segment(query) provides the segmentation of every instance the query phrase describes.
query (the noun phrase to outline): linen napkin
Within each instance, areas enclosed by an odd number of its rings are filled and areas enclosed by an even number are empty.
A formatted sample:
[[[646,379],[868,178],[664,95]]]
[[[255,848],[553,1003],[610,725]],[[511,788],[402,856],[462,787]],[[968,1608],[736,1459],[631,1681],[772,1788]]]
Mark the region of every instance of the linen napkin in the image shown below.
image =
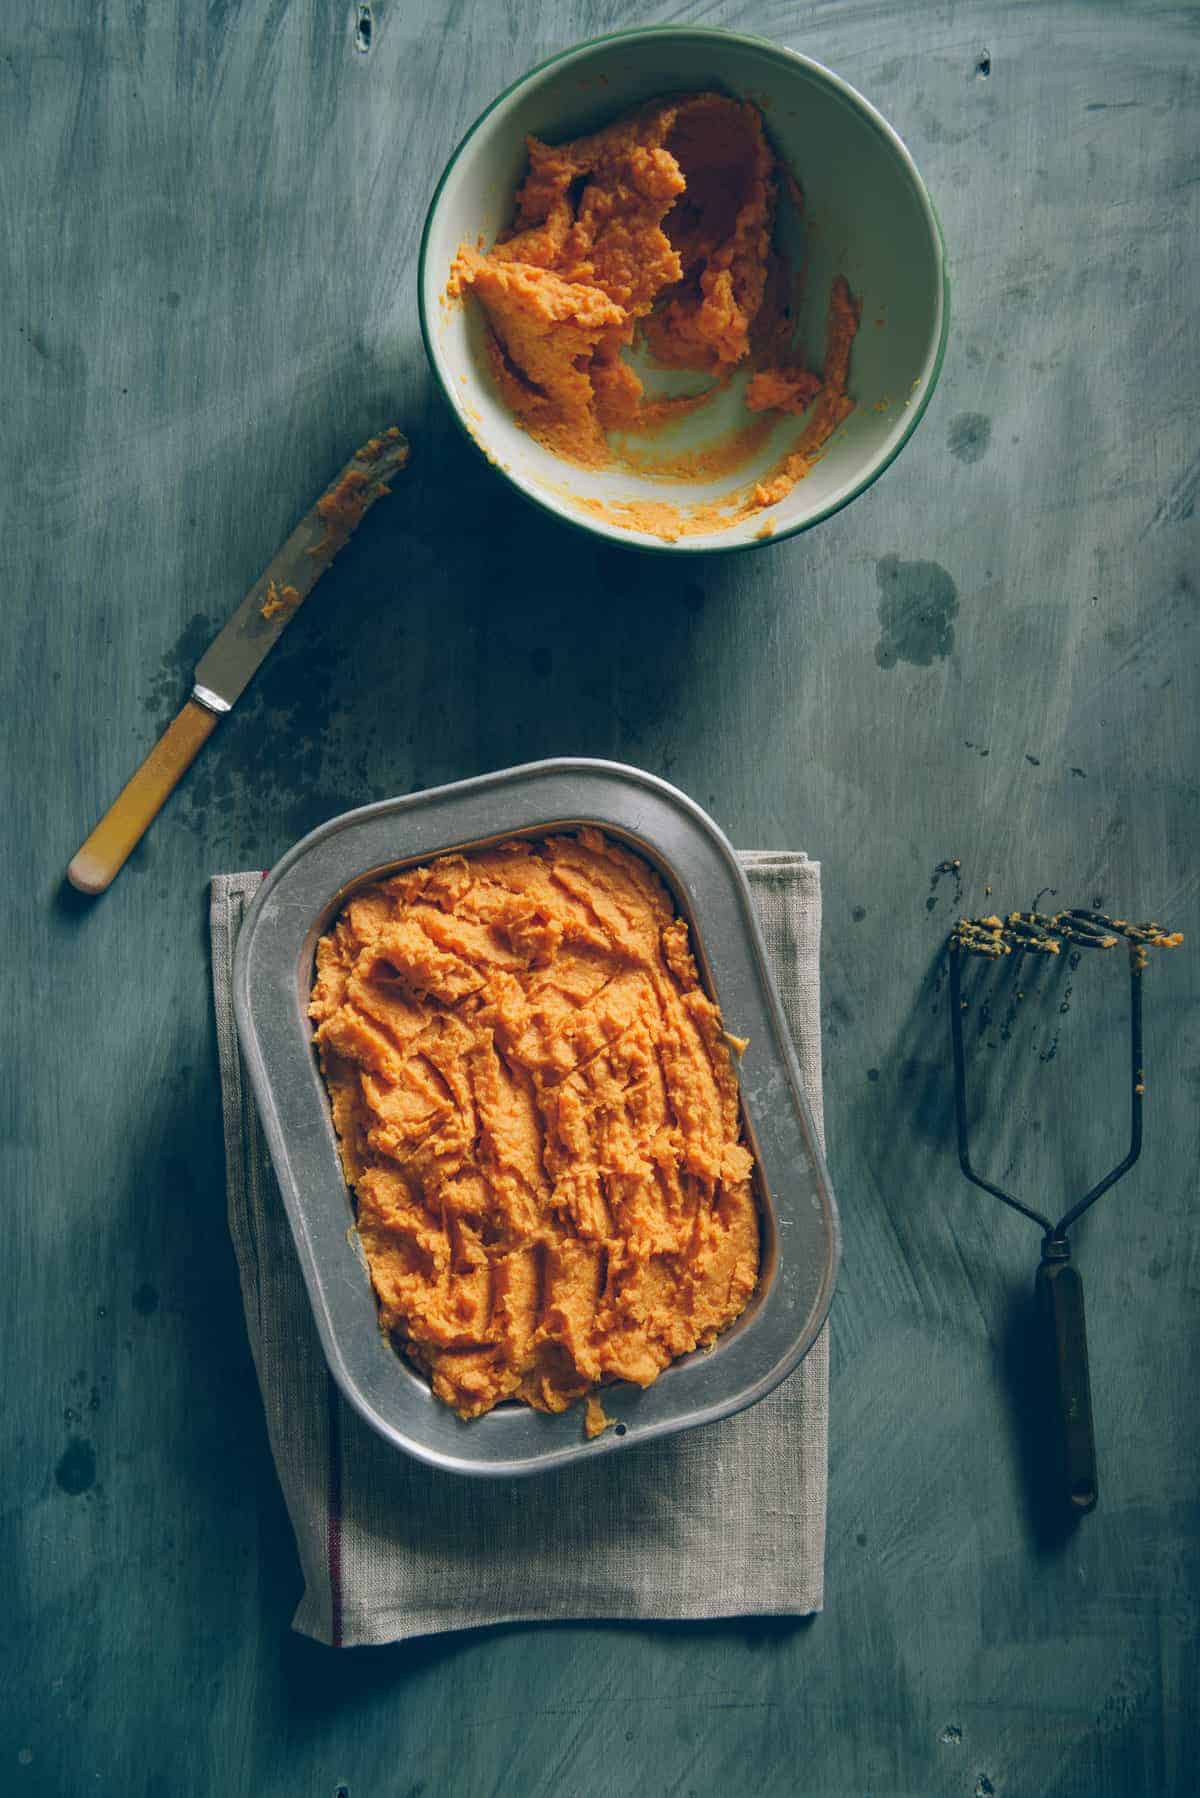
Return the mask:
[[[229,1219],[270,1441],[299,1551],[305,1587],[292,1627],[334,1647],[376,1644],[507,1621],[565,1619],[699,1619],[751,1615],[805,1615],[822,1607],[827,1467],[828,1329],[787,1381],[752,1408],[724,1421],[550,1473],[506,1481],[478,1480],[429,1469],[380,1440],[342,1399],[326,1367],[237,1042],[232,1005],[232,959],[238,932],[262,874],[215,875],[211,888],[212,965],[225,1133]],[[751,852],[741,855],[819,1133],[823,1130],[819,1018],[820,867],[800,853]]]

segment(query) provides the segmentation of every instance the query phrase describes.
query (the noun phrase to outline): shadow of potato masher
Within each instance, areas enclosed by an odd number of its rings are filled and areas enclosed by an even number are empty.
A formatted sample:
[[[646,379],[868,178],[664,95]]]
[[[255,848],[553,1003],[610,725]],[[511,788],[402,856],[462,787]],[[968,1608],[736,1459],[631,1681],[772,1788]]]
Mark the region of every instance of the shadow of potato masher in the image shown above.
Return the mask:
[[[942,945],[929,963],[884,1070],[876,1070],[864,1141],[891,1228],[925,1306],[931,1292],[964,1333],[982,1318],[992,1355],[978,1367],[981,1383],[995,1377],[1003,1393],[1009,1434],[1022,1476],[1028,1524],[1039,1551],[1051,1551],[1067,1539],[1081,1516],[1078,1495],[1071,1501],[1064,1472],[1064,1430],[1058,1414],[1056,1348],[1047,1312],[1035,1302],[1035,1279],[1043,1233],[1036,1222],[1018,1219],[995,1195],[970,1186],[959,1164],[951,1031],[952,988],[948,950]],[[963,1103],[971,1166],[985,1179],[1055,1221],[1125,1153],[1123,1100],[1128,1084],[1128,1032],[1123,979],[1106,979],[1094,968],[1074,987],[1080,956],[1015,955],[996,965],[965,957],[960,992],[965,1071]],[[1099,1102],[1113,1115],[1097,1132],[1094,1112]],[[1085,1236],[1087,1219],[1081,1219],[1071,1235],[1077,1249]],[[934,1206],[915,1197],[936,1194]]]
[[[990,1196],[1025,1215],[1020,1227],[1041,1256],[1033,1284],[1011,1292],[997,1361],[1010,1397],[1011,1436],[1022,1467],[1033,1541],[1043,1554],[1060,1548],[1097,1500],[1098,1486],[1083,1287],[1076,1254],[1097,1214],[1091,1210],[1131,1170],[1141,1151],[1143,1090],[1142,995],[1145,951],[1097,955],[1066,940],[1060,954],[1016,953],[988,981],[988,964],[962,957],[962,999],[957,1008],[951,981],[951,1018],[964,1022],[975,993],[991,1000],[992,1021],[977,1028],[977,1046],[994,1046],[995,1008],[1004,1002],[1006,1022],[1018,1001],[1035,1000],[1034,1058],[1027,1066],[1026,1117],[1050,1124],[1036,1171],[1017,1160],[1018,1178],[992,1173]],[[964,1176],[989,1184],[968,1128],[960,1145]],[[987,1074],[986,1059],[976,1054],[976,1074]],[[964,1082],[971,1081],[963,1031]]]

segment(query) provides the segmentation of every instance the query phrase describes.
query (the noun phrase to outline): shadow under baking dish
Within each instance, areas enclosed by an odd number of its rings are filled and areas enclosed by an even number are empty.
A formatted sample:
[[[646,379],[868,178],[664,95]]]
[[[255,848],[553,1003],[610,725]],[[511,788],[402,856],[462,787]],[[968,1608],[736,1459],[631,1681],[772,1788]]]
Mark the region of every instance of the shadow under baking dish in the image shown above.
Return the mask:
[[[246,916],[234,961],[234,1002],[239,1036],[325,1355],[340,1389],[369,1425],[395,1446],[440,1469],[481,1476],[509,1476],[545,1470],[727,1416],[767,1395],[797,1365],[820,1331],[832,1297],[839,1252],[836,1208],[786,1024],[769,974],[749,888],[731,847],[708,815],[674,787],[641,771],[611,762],[550,760],[365,807],[333,819],[300,841],[272,870]],[[508,1404],[467,1423],[443,1404],[382,1331],[307,1017],[316,943],[353,890],[383,874],[450,852],[481,848],[513,836],[540,837],[593,824],[638,853],[659,872],[688,924],[702,979],[731,1033],[751,1039],[738,1068],[744,1128],[756,1162],[763,1249],[758,1287],[745,1312],[713,1346],[674,1363],[646,1390],[622,1383],[603,1388],[604,1407],[618,1427],[589,1442],[584,1436],[581,1405],[555,1416]]]

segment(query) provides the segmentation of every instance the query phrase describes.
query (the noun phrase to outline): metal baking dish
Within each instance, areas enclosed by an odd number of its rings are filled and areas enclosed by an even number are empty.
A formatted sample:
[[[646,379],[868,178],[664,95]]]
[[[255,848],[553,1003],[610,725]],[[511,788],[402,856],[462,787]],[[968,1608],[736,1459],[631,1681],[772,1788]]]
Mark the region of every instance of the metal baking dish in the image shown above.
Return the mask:
[[[273,868],[246,917],[235,954],[234,999],[239,1036],[326,1357],[346,1400],[389,1442],[433,1466],[470,1475],[510,1476],[545,1470],[721,1418],[758,1401],[792,1371],[818,1335],[832,1296],[839,1253],[836,1207],[778,999],[773,989],[747,883],[726,838],[702,810],[671,785],[629,766],[593,760],[550,760],[369,806],[333,819],[304,838]],[[618,1426],[590,1442],[584,1438],[580,1406],[553,1417],[510,1403],[468,1423],[444,1406],[381,1331],[306,1013],[316,942],[354,889],[390,870],[518,835],[536,836],[593,823],[640,854],[659,871],[689,924],[701,974],[732,1033],[750,1038],[739,1068],[744,1124],[758,1164],[763,1251],[759,1286],[746,1311],[714,1347],[674,1363],[645,1391],[623,1384],[604,1388],[604,1407]]]

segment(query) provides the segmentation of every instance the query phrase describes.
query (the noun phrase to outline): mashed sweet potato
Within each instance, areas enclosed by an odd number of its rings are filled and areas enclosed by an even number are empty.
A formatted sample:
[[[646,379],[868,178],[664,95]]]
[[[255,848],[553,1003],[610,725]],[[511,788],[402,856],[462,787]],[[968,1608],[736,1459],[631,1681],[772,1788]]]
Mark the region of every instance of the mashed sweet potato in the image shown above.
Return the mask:
[[[508,1398],[557,1412],[611,1380],[649,1385],[673,1359],[714,1340],[743,1310],[757,1282],[760,1229],[729,1046],[718,1010],[701,989],[687,935],[660,881],[641,860],[593,830],[444,858],[360,890],[319,945],[310,1014],[383,1327],[431,1381],[434,1394],[468,1418]],[[593,1434],[608,1421],[597,1404],[586,1415]]]
[[[658,99],[593,134],[556,146],[528,139],[529,171],[517,195],[514,223],[487,252],[463,244],[448,283],[451,296],[471,293],[486,313],[492,373],[509,407],[527,430],[555,453],[581,466],[603,467],[613,459],[608,434],[654,430],[721,391],[735,368],[755,369],[746,397],[749,410],[802,414],[824,397],[806,434],[804,467],[852,405],[847,396],[848,347],[836,393],[829,364],[820,376],[777,355],[794,327],[767,318],[774,263],[772,236],[780,173],[755,105],[713,92]],[[670,399],[646,397],[641,377],[624,354],[638,339],[660,366],[701,371],[713,377],[708,394]],[[851,301],[850,341],[858,324],[857,304]],[[767,345],[777,354],[774,364],[760,358]],[[796,461],[787,486],[805,471]]]

